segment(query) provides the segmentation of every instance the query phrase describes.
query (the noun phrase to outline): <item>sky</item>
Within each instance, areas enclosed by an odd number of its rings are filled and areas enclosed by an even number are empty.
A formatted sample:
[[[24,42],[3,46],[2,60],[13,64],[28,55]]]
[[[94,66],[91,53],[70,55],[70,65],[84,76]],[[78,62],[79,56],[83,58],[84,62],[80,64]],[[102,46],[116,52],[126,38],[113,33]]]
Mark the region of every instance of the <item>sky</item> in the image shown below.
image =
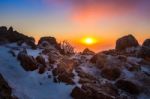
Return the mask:
[[[0,26],[13,26],[16,30],[29,36],[35,37],[36,41],[42,36],[53,36],[57,38],[58,42],[65,40],[69,42],[74,46],[76,50],[80,51],[87,47],[95,51],[100,51],[106,49],[115,48],[115,41],[119,38],[125,35],[132,34],[137,38],[141,44],[146,38],[150,38],[150,0],[0,0]],[[82,43],[81,40],[86,37],[90,37],[95,39],[98,41],[95,43],[90,45]]]

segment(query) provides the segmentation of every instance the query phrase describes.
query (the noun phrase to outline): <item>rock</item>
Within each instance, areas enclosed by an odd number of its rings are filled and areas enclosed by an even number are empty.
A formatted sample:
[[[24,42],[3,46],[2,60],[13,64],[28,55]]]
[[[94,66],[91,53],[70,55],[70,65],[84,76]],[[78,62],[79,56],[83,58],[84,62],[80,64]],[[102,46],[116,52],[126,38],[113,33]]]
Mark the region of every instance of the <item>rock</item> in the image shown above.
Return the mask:
[[[43,51],[42,49],[42,54],[47,55],[52,52],[51,51],[50,49],[44,49]]]
[[[129,67],[126,68],[130,71],[140,71],[141,70],[141,66],[139,65],[133,65]]]
[[[41,37],[38,43],[39,46],[45,47],[49,47],[51,45],[55,47],[55,48],[59,50],[60,48],[59,44],[57,43],[56,38],[52,37]]]
[[[118,91],[112,84],[100,85],[102,86],[98,85],[84,84],[83,84],[81,88],[89,92],[87,92],[88,96],[89,94],[92,99],[116,99],[114,98],[118,95]]]
[[[150,39],[146,39],[142,45],[143,46],[150,47]]]
[[[80,79],[79,83],[91,82],[95,83],[96,82],[96,78],[93,76],[89,74],[82,71],[77,71],[78,73],[78,77],[79,75]]]
[[[71,95],[74,99],[90,99],[90,97],[89,97],[87,93],[86,95],[86,92],[80,88],[78,87],[76,87],[72,90]],[[91,97],[91,99],[92,99],[92,98]]]
[[[3,26],[1,26],[0,29],[0,34],[3,34],[7,32],[7,27]]]
[[[146,39],[143,44],[140,50],[139,55],[141,57],[145,58],[146,59],[150,58],[150,39]]]
[[[91,83],[96,83],[96,80],[85,78],[80,78],[79,82],[80,84]]]
[[[73,76],[74,76],[72,72],[74,67],[74,62],[72,60],[64,59],[58,64],[57,68],[56,68],[52,71],[54,76],[58,76],[58,80],[62,82],[64,82],[68,84],[74,84],[73,79],[72,81]]]
[[[138,42],[133,35],[129,35],[125,36],[121,38],[116,41],[116,50],[125,50],[126,48],[135,47],[139,46],[139,43]]]
[[[148,47],[142,46],[139,53],[139,56],[143,58],[150,58],[150,47]]]
[[[95,55],[91,58],[90,62],[91,60],[91,62],[96,64],[99,65],[100,68],[104,66],[107,61],[107,55],[100,53],[99,53]]]
[[[32,49],[36,49],[37,47],[35,43],[35,42],[34,38],[30,37],[30,39],[25,41],[27,45],[29,45]]]
[[[0,99],[18,99],[14,97],[12,95],[12,90],[8,84],[4,79],[0,73]]]
[[[118,80],[115,84],[117,87],[123,90],[132,94],[140,94],[141,89],[140,91],[140,85],[139,87],[138,83],[135,82],[130,80],[120,79],[122,80]]]
[[[115,80],[120,77],[121,73],[120,69],[115,67],[107,68],[106,66],[103,70],[102,68],[101,74],[103,77],[108,79],[109,80]]]
[[[45,66],[40,66],[39,71],[38,70],[39,74],[43,74],[45,71]]]
[[[42,57],[44,56],[39,55],[41,56],[37,56],[36,59],[37,62],[45,66],[46,66],[46,63],[44,58]]]
[[[22,67],[27,71],[32,71],[38,68],[36,64],[37,64],[35,59],[33,57],[23,53],[24,52],[20,52],[18,55],[18,59],[20,60],[21,64]]]
[[[68,73],[72,73],[73,69],[74,69],[76,64],[73,60],[69,59],[65,58],[67,59],[63,58],[65,59],[62,59],[60,63],[59,62],[58,67],[65,69],[66,72]]]
[[[24,49],[18,53],[17,59],[20,60],[21,60],[22,56],[22,55],[26,55],[27,53],[26,49]]]
[[[16,31],[15,32],[11,26],[7,31],[7,27],[2,26],[1,28],[0,26],[0,42],[3,42],[3,39],[6,43],[6,40],[9,44],[10,43],[21,41],[26,41],[31,40],[31,38],[20,33]]]
[[[66,73],[62,73],[64,74],[59,75],[57,79],[61,82],[65,82],[65,83],[73,85],[74,84],[75,84],[73,80],[72,81],[73,75],[74,74],[70,74],[70,75]]]
[[[114,89],[109,86],[108,87],[106,86],[102,88],[101,86],[101,88],[97,86],[89,84],[84,84],[81,88],[77,87],[75,87],[72,91],[71,96],[75,99],[115,99],[115,97],[117,94],[117,93],[116,89]]]
[[[85,55],[94,55],[96,53],[92,51],[87,48],[83,50],[82,54]]]
[[[9,27],[8,32],[11,32],[9,33],[13,32],[13,27]]]
[[[57,60],[58,58],[53,54],[48,54],[48,60],[50,64],[54,64]]]

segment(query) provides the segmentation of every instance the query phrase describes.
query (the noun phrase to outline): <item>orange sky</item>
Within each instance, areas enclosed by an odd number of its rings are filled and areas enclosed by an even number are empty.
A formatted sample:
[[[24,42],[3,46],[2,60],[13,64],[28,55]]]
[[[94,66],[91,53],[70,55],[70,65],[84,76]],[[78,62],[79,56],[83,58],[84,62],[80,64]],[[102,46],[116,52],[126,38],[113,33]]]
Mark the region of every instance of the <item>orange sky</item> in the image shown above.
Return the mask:
[[[149,14],[150,8],[150,0],[0,0],[0,26],[13,26],[17,30],[25,34],[25,35],[32,36],[36,38],[36,40],[43,36],[52,36],[57,38],[58,42],[65,40],[69,41],[76,49],[76,50],[80,51],[87,47],[95,51],[100,51],[104,49],[115,48],[115,41],[119,38],[125,35],[129,34],[133,34],[138,40],[141,44],[146,38],[150,38],[150,12]],[[98,40],[97,44],[90,45],[82,44],[79,40],[86,37],[92,37]]]

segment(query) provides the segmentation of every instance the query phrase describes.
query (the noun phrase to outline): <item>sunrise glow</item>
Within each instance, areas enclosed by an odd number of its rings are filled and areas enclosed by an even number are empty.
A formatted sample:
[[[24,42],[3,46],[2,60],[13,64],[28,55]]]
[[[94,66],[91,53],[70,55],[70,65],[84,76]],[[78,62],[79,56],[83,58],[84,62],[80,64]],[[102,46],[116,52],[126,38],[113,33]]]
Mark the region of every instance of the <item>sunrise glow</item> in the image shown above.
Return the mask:
[[[91,37],[85,37],[87,38],[83,38],[81,42],[84,44],[88,45],[92,45],[96,43],[97,41],[95,38]]]
[[[127,34],[132,34],[137,37],[140,43],[144,41],[148,37],[150,37],[150,12],[149,14],[150,8],[150,0],[0,0],[0,26],[13,26],[17,30],[22,33],[26,35],[34,37],[37,43],[40,37],[47,36],[51,36],[56,38],[58,42],[66,40],[70,42],[74,46],[76,50],[81,51],[86,47],[90,48],[94,51],[99,51],[104,49],[113,48],[115,43],[116,39]]]

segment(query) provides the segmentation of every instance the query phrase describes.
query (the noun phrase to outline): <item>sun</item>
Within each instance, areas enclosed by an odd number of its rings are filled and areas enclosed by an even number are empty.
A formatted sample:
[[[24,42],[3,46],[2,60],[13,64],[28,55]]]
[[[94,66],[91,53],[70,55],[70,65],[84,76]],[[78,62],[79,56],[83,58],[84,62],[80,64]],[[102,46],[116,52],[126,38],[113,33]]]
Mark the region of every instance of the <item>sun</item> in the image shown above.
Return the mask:
[[[91,37],[86,37],[82,39],[82,43],[87,44],[85,45],[90,45],[95,44],[97,40],[95,38]]]

